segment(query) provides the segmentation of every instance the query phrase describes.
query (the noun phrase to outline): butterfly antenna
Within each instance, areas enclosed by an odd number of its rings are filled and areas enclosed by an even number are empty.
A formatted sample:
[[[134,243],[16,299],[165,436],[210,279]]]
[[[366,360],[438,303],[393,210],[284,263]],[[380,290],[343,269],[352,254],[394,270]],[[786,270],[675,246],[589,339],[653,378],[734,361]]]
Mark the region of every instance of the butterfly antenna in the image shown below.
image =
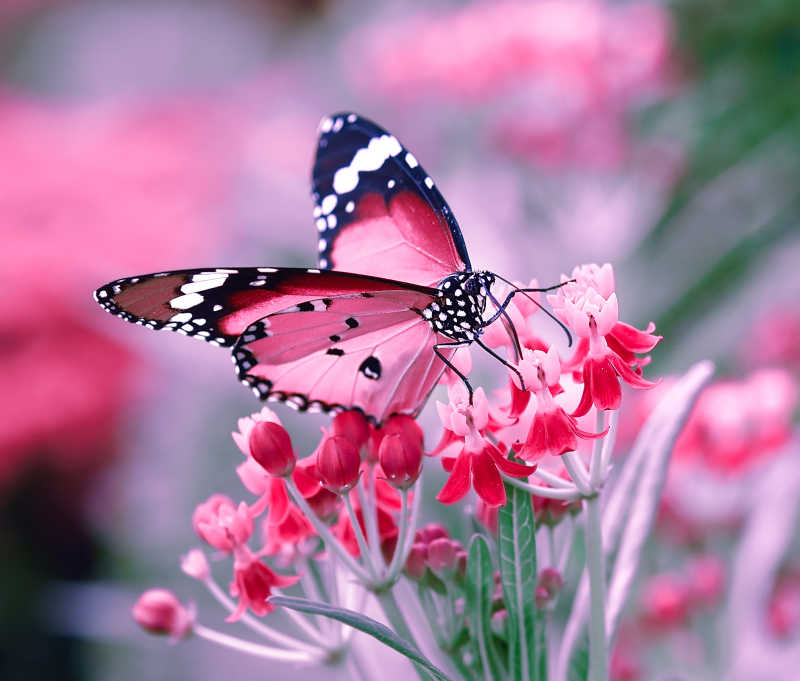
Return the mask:
[[[558,324],[567,336],[568,343],[568,347],[572,347],[573,339],[571,333],[564,323],[540,303],[528,294],[534,292],[546,292],[558,289],[569,283],[573,283],[577,280],[572,279],[550,287],[542,288],[519,288],[510,281],[500,275],[494,274],[497,278],[511,286],[516,293],[521,293],[532,302],[549,317]],[[505,308],[501,306],[504,315],[505,313]]]

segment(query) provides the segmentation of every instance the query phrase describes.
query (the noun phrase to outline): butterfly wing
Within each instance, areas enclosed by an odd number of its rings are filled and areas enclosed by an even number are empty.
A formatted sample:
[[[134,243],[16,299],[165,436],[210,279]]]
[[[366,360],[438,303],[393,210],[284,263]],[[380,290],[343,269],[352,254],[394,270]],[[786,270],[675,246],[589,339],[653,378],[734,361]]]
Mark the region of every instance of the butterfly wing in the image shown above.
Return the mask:
[[[449,340],[436,333],[420,312],[433,298],[419,291],[397,290],[376,292],[367,298],[360,295],[347,295],[329,299],[310,301],[308,305],[294,306],[261,319],[245,330],[233,350],[238,375],[260,398],[283,400],[299,409],[335,410],[346,407],[358,407],[378,424],[394,413],[417,414],[446,367],[434,352],[433,344]],[[442,352],[449,361],[454,351],[445,347]]]
[[[127,321],[153,329],[166,329],[205,340],[216,345],[231,347],[250,324],[270,314],[313,299],[352,294],[368,295],[374,292],[401,288],[419,292],[426,296],[436,293],[430,289],[363,275],[309,269],[260,267],[256,268],[225,268],[180,270],[119,279],[97,289],[93,295],[98,303],[109,312]]]
[[[413,156],[391,135],[371,121],[352,113],[340,113],[322,120],[312,179],[320,267],[366,274],[382,274],[398,280],[433,286],[452,273],[472,269],[459,226],[447,204],[431,179]]]

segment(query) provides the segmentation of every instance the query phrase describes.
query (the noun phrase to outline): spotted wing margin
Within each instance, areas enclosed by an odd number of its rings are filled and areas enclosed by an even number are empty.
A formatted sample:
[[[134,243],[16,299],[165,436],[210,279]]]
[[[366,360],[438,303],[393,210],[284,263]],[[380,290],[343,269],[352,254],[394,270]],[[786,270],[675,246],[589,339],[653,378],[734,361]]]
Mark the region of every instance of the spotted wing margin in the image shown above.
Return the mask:
[[[247,267],[178,270],[118,279],[94,291],[95,300],[107,311],[127,321],[153,329],[166,329],[205,340],[215,345],[230,347],[234,345],[242,332],[255,321],[275,312],[316,299],[347,295],[366,297],[381,291],[403,289],[416,292],[428,298],[436,292],[428,288],[375,277],[323,270],[293,268]]]
[[[394,137],[374,123],[354,113],[344,112],[323,119],[312,176],[312,189],[315,202],[314,216],[317,228],[320,267],[367,274],[386,274],[395,279],[433,286],[452,273],[471,269],[463,237],[452,211],[422,166]]]
[[[418,414],[440,377],[445,365],[434,353],[433,344],[445,341],[419,313],[432,298],[415,290],[378,291],[369,298],[347,295],[325,300],[319,299],[269,315],[253,324],[244,331],[233,350],[238,377],[262,399],[285,401],[295,408],[327,411],[358,407],[373,421],[380,423],[393,413]],[[449,360],[454,352],[446,348],[445,355]]]

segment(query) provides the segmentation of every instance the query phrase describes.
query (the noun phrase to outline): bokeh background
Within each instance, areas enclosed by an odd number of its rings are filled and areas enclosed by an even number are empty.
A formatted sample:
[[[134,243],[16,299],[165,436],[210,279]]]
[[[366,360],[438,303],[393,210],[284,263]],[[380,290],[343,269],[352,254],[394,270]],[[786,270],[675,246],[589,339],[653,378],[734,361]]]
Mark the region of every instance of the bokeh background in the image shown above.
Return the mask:
[[[306,677],[286,667],[265,668],[195,641],[173,647],[136,631],[128,611],[138,592],[153,584],[169,586],[207,611],[212,626],[224,617],[178,572],[178,556],[196,543],[189,520],[193,506],[218,490],[242,497],[233,470],[240,457],[228,436],[237,418],[258,406],[234,380],[225,353],[181,337],[142,331],[105,315],[91,300],[91,289],[118,276],[196,266],[313,265],[316,239],[308,187],[317,121],[340,109],[356,110],[389,128],[422,160],[459,218],[475,264],[518,279],[551,282],[581,262],[614,262],[623,319],[641,326],[653,319],[664,339],[654,354],[650,376],[680,372],[700,357],[715,359],[722,380],[700,404],[679,455],[621,649],[615,654],[615,679],[632,681],[671,671],[693,678],[722,678],[731,667],[737,635],[799,658],[795,639],[800,628],[800,556],[793,528],[799,484],[786,491],[780,511],[790,526],[782,549],[765,564],[748,520],[797,467],[796,412],[800,342],[800,7],[792,0],[589,0],[358,2],[351,0],[165,0],[161,1],[5,0],[0,1],[0,405],[0,679],[213,679],[236,670],[237,679]],[[762,586],[755,614],[736,613],[736,589],[755,564]],[[299,446],[309,448],[322,421],[278,408]],[[631,431],[649,407],[647,399],[632,400]]]

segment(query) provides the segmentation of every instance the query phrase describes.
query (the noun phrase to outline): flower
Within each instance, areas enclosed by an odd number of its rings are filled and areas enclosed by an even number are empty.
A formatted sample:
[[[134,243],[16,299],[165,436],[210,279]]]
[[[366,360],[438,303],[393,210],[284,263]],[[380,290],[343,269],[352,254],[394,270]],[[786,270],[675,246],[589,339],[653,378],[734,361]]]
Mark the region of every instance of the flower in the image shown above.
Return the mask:
[[[641,598],[641,615],[644,623],[649,627],[661,631],[674,628],[684,623],[689,614],[690,606],[689,589],[681,576],[667,573],[662,573],[649,578],[643,587]]]
[[[452,504],[463,498],[473,485],[476,492],[488,506],[499,506],[506,503],[506,494],[500,471],[510,476],[527,478],[535,468],[507,460],[497,447],[485,438],[484,431],[489,423],[488,401],[481,387],[473,393],[473,404],[469,404],[466,388],[460,383],[455,383],[448,388],[450,400],[448,406],[437,401],[437,408],[446,432],[435,453],[457,443],[462,448],[456,457],[444,456],[442,460],[443,466],[450,476],[436,498],[443,504]]]
[[[202,581],[207,580],[210,576],[210,571],[208,563],[204,553],[198,549],[191,549],[181,560],[181,568],[184,573],[193,578]]]
[[[369,440],[372,428],[361,410],[346,410],[337,414],[333,419],[331,423],[330,434],[343,437],[352,443],[356,449],[360,450]]]
[[[567,414],[564,409],[555,403],[552,394],[559,381],[561,372],[560,361],[553,346],[547,352],[524,350],[518,368],[525,383],[525,388],[534,393],[536,401],[536,411],[525,441],[517,454],[525,461],[537,461],[547,455],[557,456],[577,449],[577,438],[591,439],[604,436],[607,431],[597,434],[584,431],[578,427],[575,417]],[[512,372],[512,380],[519,380]]]
[[[652,334],[655,328],[652,322],[644,332],[620,321],[612,266],[607,263],[602,266],[591,264],[574,268],[571,279],[562,274],[563,286],[547,298],[555,314],[577,334],[580,339],[574,354],[565,368],[575,371],[582,377],[584,388],[581,399],[572,416],[584,416],[593,405],[601,410],[617,410],[621,401],[620,378],[634,388],[650,388],[656,384],[641,378],[641,368],[650,360],[646,357],[640,358],[635,355],[648,352],[662,339]]]
[[[269,516],[262,522],[263,552],[266,556],[280,553],[291,556],[301,547],[303,540],[316,535],[316,531],[310,521],[295,504],[291,503],[287,507],[287,511],[279,521],[273,522]]]
[[[295,468],[296,458],[288,432],[280,424],[269,421],[259,421],[254,424],[250,430],[247,443],[252,457],[272,476],[283,477],[290,475]]]
[[[293,585],[299,580],[299,576],[286,576],[277,574],[253,554],[250,550],[243,546],[237,553],[234,563],[234,578],[230,585],[229,589],[232,596],[239,599],[236,610],[225,619],[230,622],[237,621],[248,608],[259,617],[274,611],[274,606],[268,600],[274,587],[281,587]]]
[[[266,422],[281,425],[280,419],[274,411],[267,407],[263,407],[260,411],[252,414],[250,416],[239,418],[237,423],[238,430],[231,433],[233,440],[245,456],[252,457],[249,440],[252,431],[257,423]]]
[[[360,472],[361,456],[358,450],[351,441],[341,436],[332,435],[325,438],[317,453],[315,467],[320,480],[325,487],[336,494],[343,494],[349,490],[358,483]]]
[[[384,436],[379,449],[379,463],[387,477],[387,481],[393,486],[399,489],[407,489],[415,483],[422,471],[422,449],[414,438],[409,438],[400,433],[395,433]]]
[[[156,634],[168,635],[175,641],[182,639],[190,634],[195,621],[195,610],[193,606],[187,607],[183,606],[174,593],[165,589],[155,588],[144,592],[136,602],[132,609],[132,615],[137,624],[149,632]]]
[[[253,520],[249,509],[246,503],[241,502],[237,508],[230,498],[221,494],[214,494],[205,502],[197,506],[192,517],[192,524],[197,534],[205,541],[215,548],[226,553],[230,553],[249,539],[253,531]]]

